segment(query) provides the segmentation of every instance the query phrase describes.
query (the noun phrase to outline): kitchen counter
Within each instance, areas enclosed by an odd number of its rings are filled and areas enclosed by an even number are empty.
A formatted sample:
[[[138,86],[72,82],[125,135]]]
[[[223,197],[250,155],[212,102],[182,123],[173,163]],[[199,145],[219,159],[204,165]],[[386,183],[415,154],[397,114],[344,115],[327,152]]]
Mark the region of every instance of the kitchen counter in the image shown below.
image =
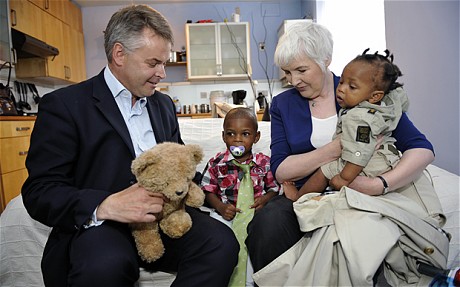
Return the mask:
[[[36,118],[36,116],[23,116],[17,115],[19,116],[0,116],[0,121],[26,121],[35,120]]]
[[[177,114],[177,117],[180,118],[190,118],[194,119],[201,118],[210,118],[212,117],[211,113],[196,113],[192,114]]]

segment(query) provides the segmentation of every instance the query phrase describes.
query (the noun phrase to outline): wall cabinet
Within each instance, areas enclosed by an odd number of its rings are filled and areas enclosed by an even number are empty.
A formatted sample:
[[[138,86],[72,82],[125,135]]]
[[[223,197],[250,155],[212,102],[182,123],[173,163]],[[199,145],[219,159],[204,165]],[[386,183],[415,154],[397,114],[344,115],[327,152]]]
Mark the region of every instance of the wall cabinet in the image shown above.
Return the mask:
[[[28,175],[25,165],[25,160],[28,152],[30,140],[30,135],[34,124],[34,120],[23,120],[23,117],[0,117],[0,175],[0,213],[4,209],[10,200],[20,194],[21,188]]]
[[[11,41],[9,29],[9,12],[8,1],[0,1],[0,65],[6,62],[12,62],[11,45]]]
[[[34,3],[22,0],[10,0],[12,28],[37,38],[59,49],[59,56],[44,58],[22,58],[17,60],[16,69],[16,77],[20,79],[32,79],[43,82],[55,84],[61,84],[76,83],[86,79],[85,53],[84,50],[84,39],[82,31],[81,12],[78,6],[68,0],[33,0]],[[50,2],[48,8],[59,3],[64,8],[55,8],[54,12],[43,8],[35,4]],[[59,19],[56,15],[60,15],[64,20]],[[31,21],[31,17],[36,21]]]
[[[188,80],[220,80],[244,79],[252,73],[250,62],[250,52],[249,23],[245,22],[225,22],[223,23],[208,23],[186,24],[187,60],[187,74]]]
[[[57,18],[64,21],[67,15],[66,10],[66,5],[69,0],[27,0],[33,3],[40,8],[45,11]]]
[[[38,25],[43,23],[43,19],[44,13],[39,7],[35,5],[31,2],[22,0],[9,0],[10,7],[10,11],[11,19],[10,18],[11,27],[17,30],[41,40],[43,40],[44,36],[44,31],[42,25]]]

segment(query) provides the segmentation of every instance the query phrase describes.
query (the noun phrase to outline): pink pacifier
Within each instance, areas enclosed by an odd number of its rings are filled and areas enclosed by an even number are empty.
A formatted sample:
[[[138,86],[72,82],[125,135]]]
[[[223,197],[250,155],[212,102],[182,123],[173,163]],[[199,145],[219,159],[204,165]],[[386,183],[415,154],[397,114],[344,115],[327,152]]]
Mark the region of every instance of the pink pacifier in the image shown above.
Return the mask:
[[[230,146],[230,152],[231,152],[233,156],[237,157],[242,156],[245,150],[244,146]]]

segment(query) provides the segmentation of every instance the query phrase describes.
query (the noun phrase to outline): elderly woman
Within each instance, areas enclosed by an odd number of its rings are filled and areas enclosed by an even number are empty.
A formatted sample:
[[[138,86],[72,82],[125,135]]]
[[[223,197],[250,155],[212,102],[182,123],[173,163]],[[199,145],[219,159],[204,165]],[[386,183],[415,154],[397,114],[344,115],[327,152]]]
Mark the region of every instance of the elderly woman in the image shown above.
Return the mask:
[[[336,101],[335,92],[340,79],[327,68],[332,60],[333,42],[331,33],[324,27],[315,23],[301,23],[293,25],[280,39],[275,54],[275,62],[285,73],[288,80],[294,87],[274,97],[270,108],[271,120],[271,169],[280,183],[294,181],[297,188],[301,187],[311,174],[322,165],[337,159],[341,153],[340,138],[332,139],[337,124],[337,113],[340,108]],[[293,202],[283,196],[273,198],[264,208],[257,213],[248,228],[248,237],[246,242],[255,272],[259,271],[286,251],[296,247],[302,240],[311,236],[303,226],[299,227],[299,220],[293,207]],[[400,162],[394,169],[382,175],[383,179],[358,176],[349,186],[349,190],[356,191],[370,198],[377,198],[385,191],[396,194],[399,190],[410,183],[419,179],[422,172],[434,159],[433,147],[423,134],[414,126],[404,112],[393,134],[397,141],[395,146],[403,153]],[[273,284],[295,283],[305,285],[323,284],[326,282],[286,281],[291,275],[290,271],[284,273],[270,265],[271,270],[281,281]],[[437,217],[441,211],[438,199],[434,196],[436,204],[427,216]],[[315,273],[313,266],[303,266],[304,273]],[[272,280],[266,272],[258,278]],[[263,286],[264,280],[255,281]],[[311,249],[311,254],[316,250]],[[309,263],[315,264],[314,260]]]

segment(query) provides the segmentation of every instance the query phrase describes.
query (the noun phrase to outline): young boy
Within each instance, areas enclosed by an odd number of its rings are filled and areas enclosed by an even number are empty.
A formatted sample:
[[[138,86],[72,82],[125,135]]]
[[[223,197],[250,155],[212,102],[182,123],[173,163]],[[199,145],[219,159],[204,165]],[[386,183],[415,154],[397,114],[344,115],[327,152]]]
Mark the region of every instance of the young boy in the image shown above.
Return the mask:
[[[292,185],[288,183],[283,185],[286,197],[295,201],[305,194],[313,192],[322,192],[329,186],[334,190],[340,190],[343,186],[347,186],[361,173],[367,176],[378,177],[382,180],[385,195],[388,186],[381,174],[395,166],[399,160],[399,152],[393,144],[396,140],[391,136],[398,123],[402,113],[408,109],[408,98],[400,83],[396,82],[401,73],[398,67],[393,64],[393,57],[387,49],[384,56],[377,53],[373,54],[366,54],[368,49],[347,64],[343,71],[336,93],[337,101],[341,108],[338,119],[337,128],[335,136],[341,135],[342,151],[341,158],[324,165],[312,175],[299,191]],[[380,134],[382,138],[382,144],[377,148]]]
[[[252,154],[252,146],[259,141],[260,137],[256,115],[250,108],[239,107],[230,110],[224,118],[222,137],[226,145],[227,149],[209,160],[203,174],[201,185],[202,189],[206,194],[206,201],[216,212],[211,213],[211,216],[222,221],[235,230],[236,217],[240,216],[244,216],[248,213],[253,213],[261,208],[273,197],[278,194],[280,187],[275,180],[270,168],[270,157],[262,153]],[[255,201],[246,208],[239,208],[239,190],[245,174],[239,164],[250,165],[250,175],[254,194],[253,199]],[[246,285],[252,285],[252,268],[249,261],[247,265],[249,270],[246,274]],[[240,256],[242,251],[247,259],[247,253],[244,241],[239,239],[240,245]],[[236,269],[242,269],[246,270],[246,264],[239,262]],[[244,226],[244,238],[246,235],[246,226]]]

